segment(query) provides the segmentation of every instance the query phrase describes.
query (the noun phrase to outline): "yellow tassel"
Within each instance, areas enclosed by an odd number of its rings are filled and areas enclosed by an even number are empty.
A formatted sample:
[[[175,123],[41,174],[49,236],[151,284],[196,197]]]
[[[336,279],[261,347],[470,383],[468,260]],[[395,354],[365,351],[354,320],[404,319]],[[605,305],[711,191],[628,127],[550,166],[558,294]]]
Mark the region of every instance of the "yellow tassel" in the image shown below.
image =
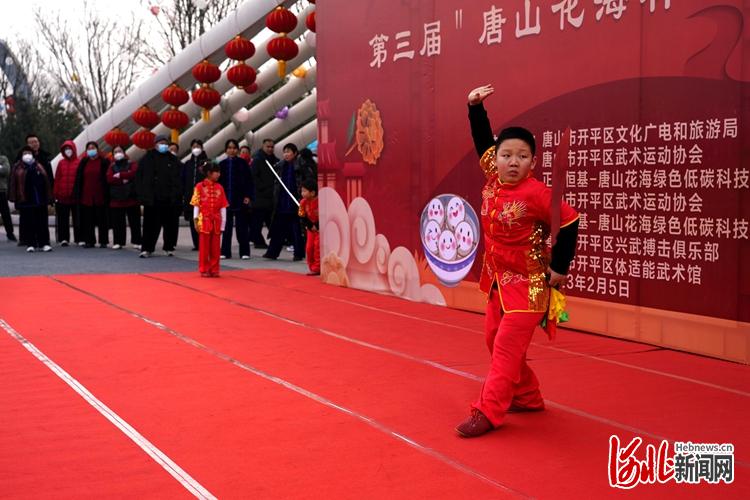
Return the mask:
[[[209,121],[210,117],[210,112],[209,110],[204,108],[201,113],[202,120],[205,121]]]
[[[179,130],[177,129],[172,129],[171,132],[171,142],[176,143],[178,143],[179,137]]]
[[[278,67],[279,77],[283,79],[285,77],[286,73],[286,61],[282,60],[278,60]]]
[[[548,320],[555,322],[561,322],[559,320],[565,311],[566,305],[566,298],[561,292],[554,288],[550,288],[550,301],[548,313]]]

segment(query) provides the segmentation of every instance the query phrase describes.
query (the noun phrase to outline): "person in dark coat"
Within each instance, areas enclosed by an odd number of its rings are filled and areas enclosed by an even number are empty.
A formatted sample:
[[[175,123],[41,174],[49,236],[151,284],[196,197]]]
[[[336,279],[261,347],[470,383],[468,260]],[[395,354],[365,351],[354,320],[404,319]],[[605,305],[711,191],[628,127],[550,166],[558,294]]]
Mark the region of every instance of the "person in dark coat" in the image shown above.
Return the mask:
[[[74,189],[74,197],[79,206],[80,222],[80,230],[86,248],[93,248],[97,240],[95,230],[98,230],[98,242],[100,248],[106,248],[108,244],[108,212],[109,192],[106,175],[110,162],[101,156],[97,142],[91,141],[86,144],[86,155],[80,162],[76,174]]]
[[[34,133],[31,133],[26,136],[26,145],[31,148],[35,160],[41,164],[46,171],[52,187],[54,186],[53,170],[51,164],[52,155],[41,147],[41,142],[38,136]],[[19,155],[16,159],[17,161],[21,159]]]
[[[274,186],[276,182],[275,178],[270,169],[280,161],[274,154],[274,141],[270,139],[263,139],[262,148],[255,153],[252,158],[251,168],[255,189],[255,195],[253,209],[250,220],[250,239],[256,249],[267,249],[268,245],[262,234],[263,224],[269,229],[269,237],[272,219]]]
[[[305,253],[298,213],[298,204],[291,199],[289,192],[298,202],[301,185],[296,184],[299,170],[297,159],[298,148],[290,142],[283,147],[283,159],[274,168],[286,187],[286,191],[277,181],[274,190],[274,211],[272,225],[270,230],[271,240],[268,250],[262,257],[274,260],[278,258],[284,243],[287,238],[292,242],[294,249],[293,260],[298,261],[304,259]]]
[[[318,167],[311,150],[307,148],[303,148],[299,152],[297,164],[298,166],[296,179],[299,187],[300,186],[311,183],[317,183],[318,179]]]
[[[138,166],[128,158],[122,146],[114,146],[113,151],[113,161],[107,171],[107,182],[109,186],[109,207],[110,219],[113,230],[113,249],[118,250],[126,245],[126,219],[130,227],[131,243],[135,248],[140,248],[142,242],[141,233],[141,209],[135,191],[135,178]]]
[[[195,186],[206,178],[206,174],[201,167],[204,163],[208,161],[208,157],[203,149],[203,142],[199,139],[194,139],[191,143],[191,156],[183,163],[181,174],[183,194],[182,198],[183,202],[183,217],[190,225],[190,229],[193,246],[192,250],[197,251],[199,247],[199,234],[196,230],[194,223],[193,212],[193,207],[191,201]]]
[[[57,165],[53,190],[55,201],[56,225],[56,241],[62,246],[67,246],[71,240],[70,233],[70,221],[72,215],[73,223],[73,236],[76,243],[84,244],[78,224],[79,218],[77,203],[73,194],[76,176],[80,160],[77,153],[77,149],[74,141],[66,140],[60,148],[62,158]]]
[[[11,172],[11,166],[7,157],[3,155],[0,155],[0,217],[2,219],[8,241],[15,242],[17,240],[14,234],[14,229],[8,203],[8,185]]]
[[[233,139],[226,141],[225,148],[226,158],[220,162],[220,176],[219,181],[223,187],[229,204],[225,229],[222,240],[221,253],[223,258],[231,258],[232,230],[234,224],[239,250],[241,259],[250,259],[249,232],[249,213],[253,205],[254,189],[252,174],[248,163],[238,156],[239,150],[239,143]]]
[[[34,158],[33,149],[26,145],[17,155],[22,159],[15,163],[11,172],[9,191],[9,200],[13,202],[20,215],[19,226],[19,245],[27,247],[27,252],[34,252],[37,248],[47,252],[51,251],[49,231],[47,206],[52,200],[51,174]]]
[[[182,199],[181,164],[178,158],[170,153],[167,137],[159,135],[155,137],[156,148],[147,152],[145,156],[140,160],[136,176],[136,192],[140,203],[144,206],[142,250],[139,256],[143,258],[150,257],[154,251],[159,235],[163,227],[163,249],[168,256],[174,255],[179,228],[179,217],[182,210]]]

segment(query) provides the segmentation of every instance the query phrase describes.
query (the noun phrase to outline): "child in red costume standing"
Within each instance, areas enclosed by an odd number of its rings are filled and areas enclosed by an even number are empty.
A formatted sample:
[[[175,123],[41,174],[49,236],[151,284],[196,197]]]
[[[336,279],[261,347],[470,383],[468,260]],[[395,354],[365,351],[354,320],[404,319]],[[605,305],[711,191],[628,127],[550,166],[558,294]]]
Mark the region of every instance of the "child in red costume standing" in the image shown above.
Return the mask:
[[[526,362],[526,353],[535,329],[547,315],[550,304],[551,289],[563,285],[575,251],[578,227],[578,214],[563,201],[560,208],[560,228],[555,246],[551,249],[545,244],[549,235],[552,206],[551,189],[531,176],[536,163],[534,137],[528,130],[518,127],[503,128],[496,140],[482,102],[495,91],[490,85],[471,90],[469,97],[469,116],[473,140],[487,181],[482,191],[481,217],[485,243],[485,254],[479,287],[488,297],[485,326],[486,342],[491,354],[491,365],[479,398],[472,406],[472,415],[455,428],[461,437],[477,437],[500,426],[507,412],[544,410],[544,403],[536,376]]]
[[[298,214],[301,219],[301,224],[307,229],[306,252],[307,260],[310,271],[307,275],[320,275],[320,266],[321,268],[320,255],[319,220],[318,203],[318,186],[315,180],[310,179],[303,181],[301,188],[302,199],[299,207]]]
[[[217,182],[220,176],[220,165],[211,163],[203,165],[203,170],[206,174],[206,178],[195,186],[191,202],[194,209],[194,217],[195,227],[200,236],[199,245],[199,270],[202,277],[218,277],[219,273],[221,237],[225,227],[227,217],[226,212],[228,202],[223,187]]]

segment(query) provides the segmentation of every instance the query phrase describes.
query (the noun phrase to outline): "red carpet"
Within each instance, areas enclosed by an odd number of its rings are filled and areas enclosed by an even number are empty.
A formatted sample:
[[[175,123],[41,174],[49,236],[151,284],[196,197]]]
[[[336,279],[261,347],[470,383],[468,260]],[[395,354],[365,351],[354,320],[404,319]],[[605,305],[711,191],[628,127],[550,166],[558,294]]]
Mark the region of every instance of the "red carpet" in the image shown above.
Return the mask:
[[[663,438],[735,444],[735,482],[730,485],[639,485],[634,493],[660,499],[666,496],[747,498],[750,493],[750,439],[745,424],[750,406],[749,367],[564,330],[554,344],[537,335],[529,354],[550,405],[546,413],[511,415],[503,428],[477,440],[459,440],[451,429],[465,416],[487,368],[488,357],[481,332],[482,316],[358,291],[325,286],[313,278],[276,271],[236,271],[217,279],[202,279],[195,273],[17,278],[0,280],[3,290],[11,291],[0,305],[0,317],[66,371],[218,498],[576,498],[615,495],[607,482],[608,437],[617,433],[625,443],[637,434],[650,444]],[[0,487],[3,497],[19,498],[100,496],[164,498],[188,493],[183,487],[5,332],[0,329],[1,386],[3,430],[0,439]]]

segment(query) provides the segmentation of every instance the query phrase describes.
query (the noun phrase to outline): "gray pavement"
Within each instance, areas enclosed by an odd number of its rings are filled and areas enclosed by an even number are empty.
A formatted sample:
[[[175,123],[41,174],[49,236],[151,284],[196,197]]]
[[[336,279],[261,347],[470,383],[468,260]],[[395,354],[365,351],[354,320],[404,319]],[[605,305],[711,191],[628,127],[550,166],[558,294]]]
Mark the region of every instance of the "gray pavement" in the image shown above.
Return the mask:
[[[192,251],[192,243],[188,227],[181,225],[177,249],[174,257],[166,257],[161,250],[161,238],[157,244],[157,250],[151,258],[143,259],[138,257],[138,251],[129,246],[125,249],[115,250],[111,248],[101,249],[97,248],[87,249],[74,246],[62,248],[54,242],[54,225],[51,226],[53,252],[43,252],[27,253],[24,248],[8,241],[4,229],[0,228],[0,277],[34,275],[125,273],[144,273],[182,271],[197,271],[198,252]],[[235,258],[221,261],[222,269],[279,269],[303,274],[308,271],[306,261],[292,262],[292,253],[283,250],[278,260],[272,261],[260,257],[266,251],[251,249],[251,260],[239,260],[239,252],[235,241],[232,252]],[[19,234],[16,225],[15,236]]]

